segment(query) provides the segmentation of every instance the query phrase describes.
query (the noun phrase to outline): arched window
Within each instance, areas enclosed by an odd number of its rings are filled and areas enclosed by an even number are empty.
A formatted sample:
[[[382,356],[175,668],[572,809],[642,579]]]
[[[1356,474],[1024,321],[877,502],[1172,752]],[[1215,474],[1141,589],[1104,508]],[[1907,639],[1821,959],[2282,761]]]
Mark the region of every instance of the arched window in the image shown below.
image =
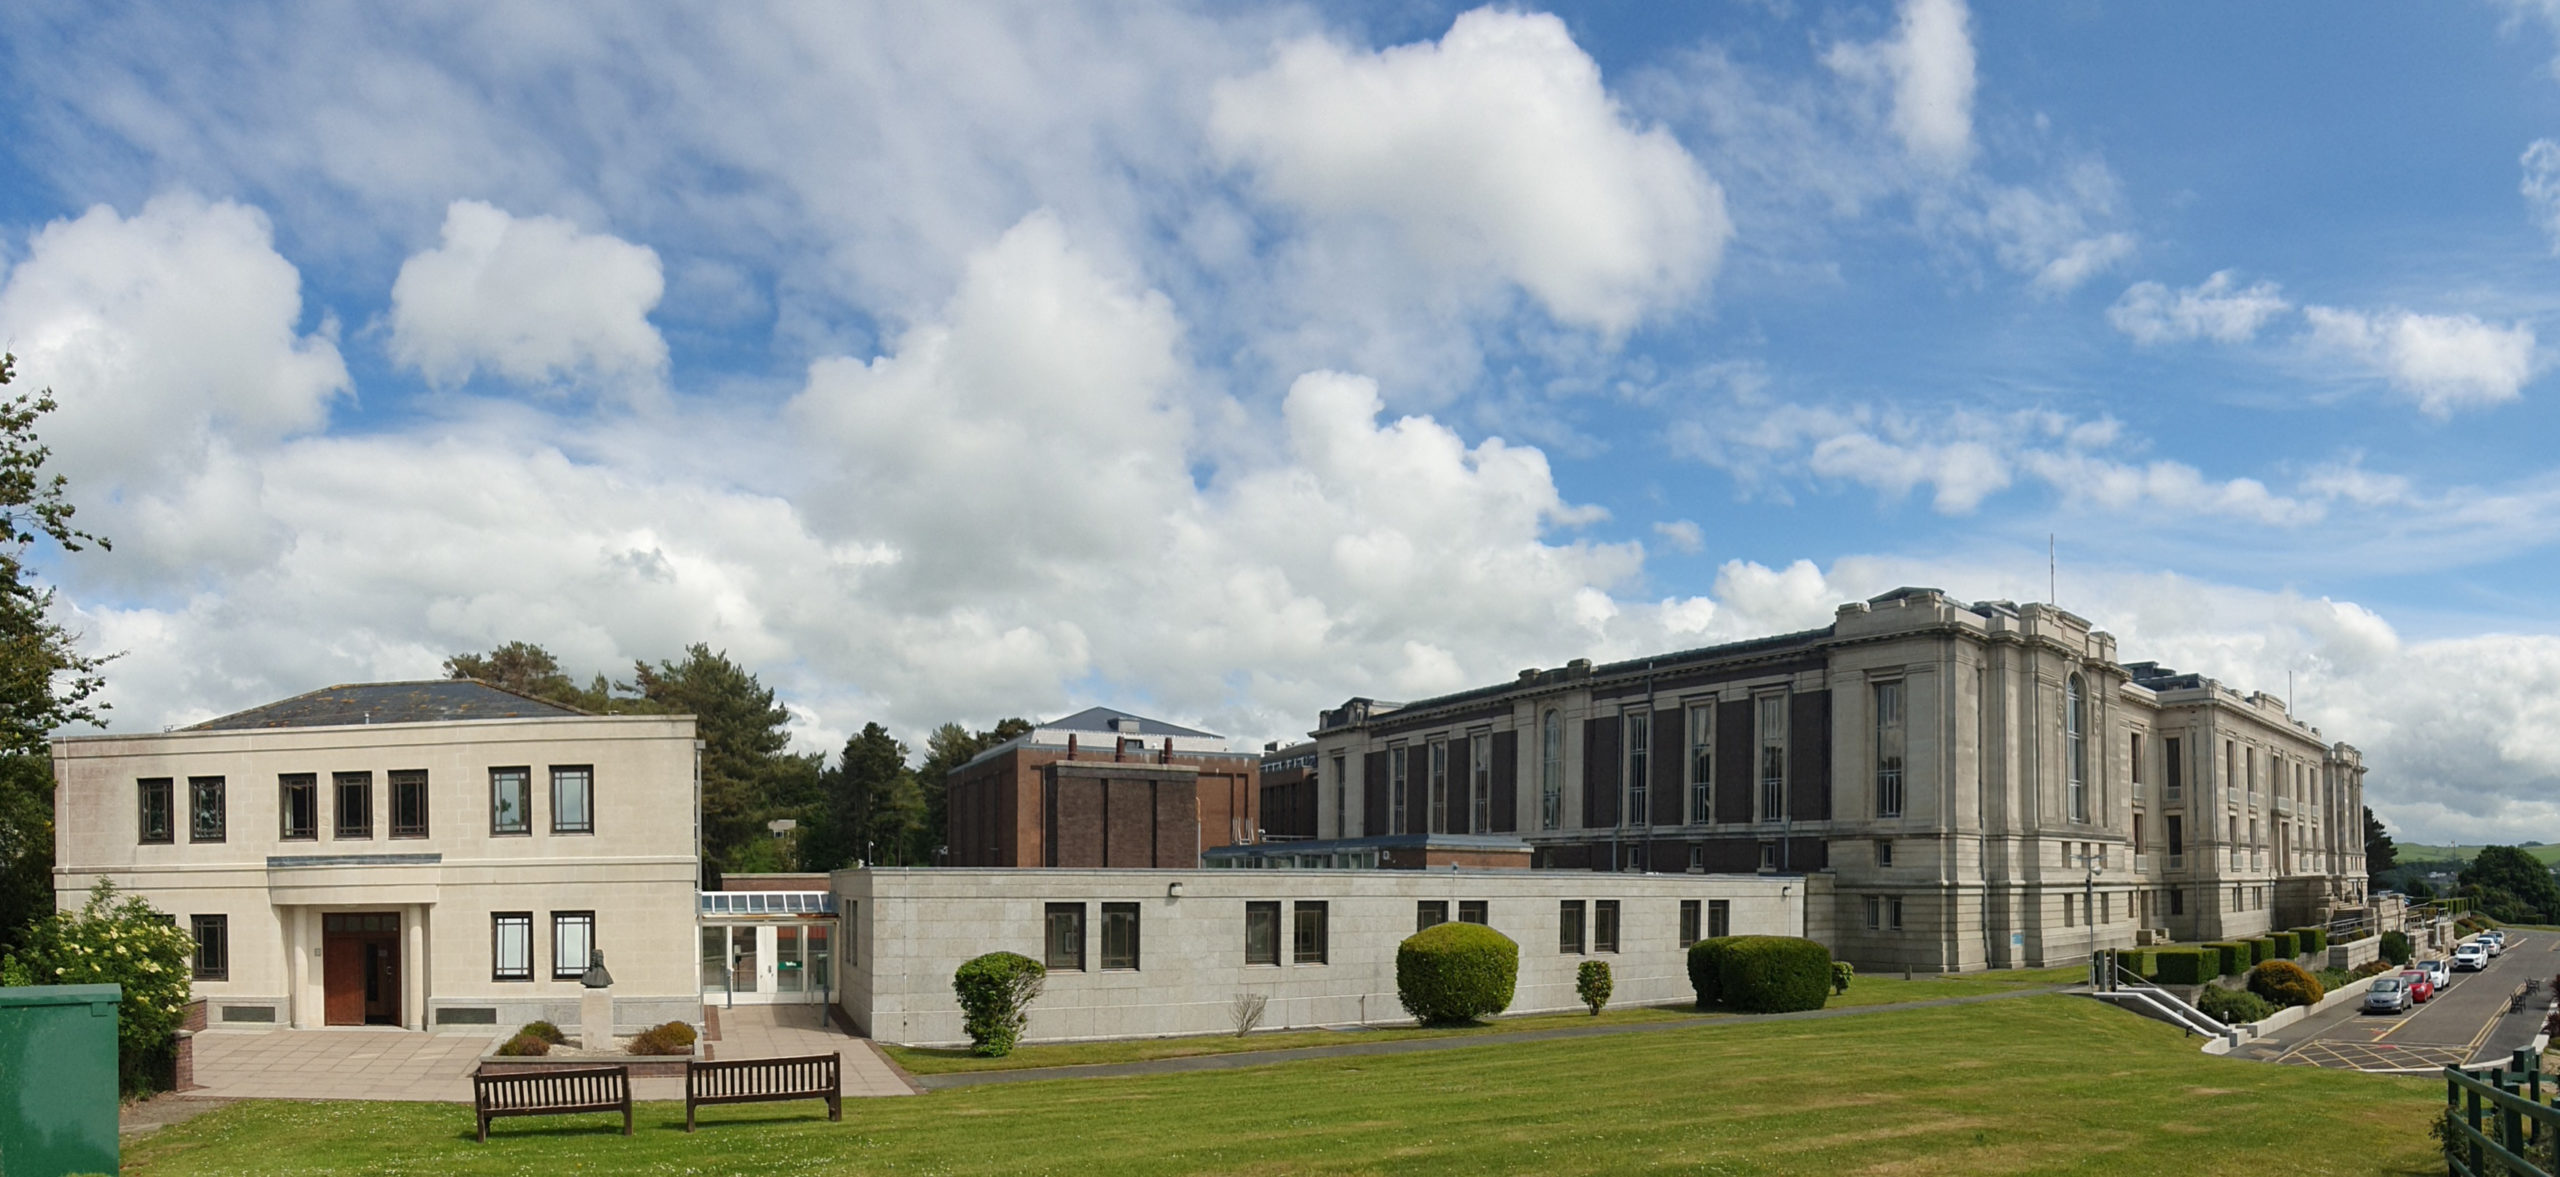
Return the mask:
[[[1540,805],[1540,829],[1553,830],[1560,828],[1561,810],[1561,791],[1564,773],[1563,727],[1559,710],[1549,709],[1544,714],[1542,721],[1542,759]]]
[[[2086,753],[2086,703],[2083,679],[2078,673],[2068,676],[2066,684],[2066,744],[2069,806],[2073,821],[2089,822],[2087,758]]]

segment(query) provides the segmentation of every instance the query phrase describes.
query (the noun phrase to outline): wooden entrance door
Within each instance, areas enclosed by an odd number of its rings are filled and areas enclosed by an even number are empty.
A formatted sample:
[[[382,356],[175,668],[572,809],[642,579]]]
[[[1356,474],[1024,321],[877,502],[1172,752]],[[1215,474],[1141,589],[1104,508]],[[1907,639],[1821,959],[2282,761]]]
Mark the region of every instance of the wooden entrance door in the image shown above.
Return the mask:
[[[327,1025],[397,1025],[401,1023],[401,942],[399,913],[325,913],[323,946],[324,1012]]]

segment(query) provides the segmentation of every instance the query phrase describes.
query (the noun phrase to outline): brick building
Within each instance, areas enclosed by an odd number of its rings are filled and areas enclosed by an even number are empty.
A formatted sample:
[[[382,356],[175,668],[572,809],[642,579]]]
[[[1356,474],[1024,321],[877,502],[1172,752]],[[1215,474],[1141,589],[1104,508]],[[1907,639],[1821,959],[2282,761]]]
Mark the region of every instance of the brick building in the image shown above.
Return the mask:
[[[1311,741],[1284,746],[1275,742],[1266,745],[1260,764],[1260,816],[1264,840],[1296,840],[1317,838],[1316,749]]]
[[[1259,757],[1232,751],[1223,737],[1099,706],[1046,724],[986,751],[951,773],[947,785],[947,865],[961,867],[1196,868],[1204,849],[1259,839]]]

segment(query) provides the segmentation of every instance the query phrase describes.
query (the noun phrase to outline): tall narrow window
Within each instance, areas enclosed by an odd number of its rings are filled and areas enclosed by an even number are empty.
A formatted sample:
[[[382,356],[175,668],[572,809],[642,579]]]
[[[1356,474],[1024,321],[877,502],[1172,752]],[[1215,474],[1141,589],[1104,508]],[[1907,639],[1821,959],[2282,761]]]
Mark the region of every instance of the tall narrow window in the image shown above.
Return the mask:
[[[219,776],[189,777],[190,842],[222,842],[226,840],[227,820],[225,790],[225,778]]]
[[[1626,804],[1621,825],[1649,825],[1649,763],[1650,711],[1626,713],[1622,718],[1625,749],[1623,768],[1625,781],[1624,794]]]
[[[552,978],[560,980],[577,980],[583,978],[595,945],[594,930],[595,917],[592,911],[553,912],[553,930],[554,936]]]
[[[1904,801],[1904,766],[1905,746],[1904,685],[1901,681],[1878,682],[1873,687],[1875,768],[1875,800],[1877,817],[1901,817]]]
[[[2142,733],[2130,733],[2129,742],[2128,769],[2128,781],[2137,784],[2145,783],[2146,778],[2144,759],[2144,737]]]
[[[1903,916],[1904,900],[1899,897],[1894,897],[1889,900],[1889,929],[1898,931],[1903,928]]]
[[[1140,968],[1140,905],[1135,903],[1102,903],[1101,908],[1101,968],[1108,970],[1121,969],[1134,970]]]
[[[1448,922],[1448,903],[1444,900],[1426,900],[1417,902],[1416,915],[1416,932],[1444,923]]]
[[[1595,952],[1614,953],[1619,952],[1620,910],[1620,900],[1603,900],[1594,902],[1594,917],[1593,936]]]
[[[2072,820],[2085,823],[2089,818],[2085,717],[2086,703],[2082,677],[2075,672],[2067,678],[2065,696],[2065,724],[2068,798]]]
[[[1396,745],[1389,748],[1387,752],[1390,815],[1387,833],[1398,834],[1406,832],[1408,746]]]
[[[2165,827],[2168,855],[2174,860],[2184,855],[2183,819],[2180,815],[2172,814],[2165,817]]]
[[[1275,901],[1248,901],[1246,905],[1246,964],[1280,965],[1280,904]]]
[[[1757,699],[1757,712],[1760,753],[1759,776],[1760,780],[1759,821],[1776,822],[1785,817],[1785,768],[1787,744],[1787,698],[1783,695],[1769,695]]]
[[[1458,922],[1482,925],[1489,925],[1489,901],[1480,900],[1460,901],[1458,908]]]
[[[334,836],[340,839],[366,839],[372,836],[373,827],[372,804],[372,777],[370,772],[341,772],[333,775],[333,788],[335,807]]]
[[[1540,801],[1540,829],[1553,831],[1560,827],[1564,768],[1564,746],[1563,727],[1560,712],[1549,708],[1542,719],[1541,745],[1542,749]]]
[[[1711,702],[1688,707],[1686,714],[1688,744],[1687,777],[1689,792],[1689,822],[1702,825],[1711,820],[1713,753],[1713,725],[1714,707]]]
[[[1434,833],[1446,833],[1449,827],[1448,745],[1444,739],[1429,742],[1427,755],[1429,800],[1429,832]]]
[[[387,774],[393,806],[390,836],[396,838],[424,838],[429,832],[428,797],[428,773],[424,770],[398,770]]]
[[[1566,954],[1581,954],[1585,952],[1585,923],[1586,905],[1584,901],[1564,900],[1559,904],[1559,952]]]
[[[526,835],[530,833],[530,767],[501,767],[491,769],[491,831],[493,835]]]
[[[492,914],[493,936],[492,979],[496,981],[529,981],[533,979],[532,949],[532,912],[497,912]]]
[[[1334,807],[1337,817],[1337,835],[1344,837],[1352,836],[1349,828],[1350,812],[1347,806],[1347,757],[1337,753],[1331,759]]]
[[[1706,933],[1707,938],[1722,938],[1731,935],[1730,912],[1730,900],[1717,899],[1708,901],[1708,917]]]
[[[196,915],[190,917],[191,929],[195,943],[193,979],[203,981],[224,981],[228,975],[228,932],[226,915]]]
[[[1326,964],[1329,958],[1329,907],[1326,901],[1298,901],[1293,904],[1293,964]]]
[[[2182,758],[2182,740],[2177,737],[2165,737],[2164,742],[2164,771],[2163,782],[2166,798],[2172,800],[2180,798],[2183,785],[2184,766]]]
[[[1471,804],[1470,832],[1477,834],[1490,833],[1492,736],[1489,732],[1477,732],[1470,737],[1470,775],[1469,796]]]
[[[1701,900],[1680,900],[1679,919],[1679,948],[1686,949],[1700,939],[1701,915]]]
[[[317,774],[300,774],[281,774],[279,778],[280,806],[280,839],[288,841],[317,839]]]
[[[174,842],[174,790],[172,778],[145,778],[137,780],[138,820],[138,840],[145,844],[166,844]]]
[[[1044,906],[1046,967],[1051,970],[1083,971],[1085,967],[1086,941],[1086,907],[1080,903],[1049,903]]]
[[[551,766],[552,833],[557,834],[593,834],[593,771],[591,766]]]

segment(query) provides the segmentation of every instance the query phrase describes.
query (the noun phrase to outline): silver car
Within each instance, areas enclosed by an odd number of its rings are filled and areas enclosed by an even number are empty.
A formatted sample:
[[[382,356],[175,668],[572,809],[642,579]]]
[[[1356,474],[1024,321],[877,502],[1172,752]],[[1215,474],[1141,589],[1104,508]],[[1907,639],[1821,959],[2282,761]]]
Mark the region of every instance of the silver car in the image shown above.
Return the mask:
[[[2368,1013],[2405,1013],[2410,1007],[2410,994],[2404,983],[2396,976],[2377,979],[2366,993],[2362,1009]]]

